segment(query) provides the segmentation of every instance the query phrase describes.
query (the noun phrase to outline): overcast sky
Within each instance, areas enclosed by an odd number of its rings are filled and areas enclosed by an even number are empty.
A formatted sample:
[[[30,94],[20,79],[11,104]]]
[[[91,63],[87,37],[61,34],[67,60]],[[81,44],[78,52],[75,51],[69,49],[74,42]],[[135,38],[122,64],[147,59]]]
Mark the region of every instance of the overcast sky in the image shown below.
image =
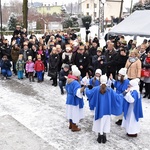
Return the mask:
[[[77,0],[49,0],[52,2],[57,2],[59,4],[65,4],[70,3],[73,2],[71,3],[78,2],[78,0]],[[131,5],[131,1],[133,1],[133,4],[139,1],[140,0],[124,0],[124,7],[130,7]],[[31,2],[40,2],[47,3],[50,1],[48,0],[28,0],[29,4]],[[2,0],[2,5],[3,3],[7,3],[8,2],[13,0],[7,0],[7,2],[4,0]],[[19,0],[22,1],[24,0]],[[82,1],[83,1],[84,0],[82,0]]]

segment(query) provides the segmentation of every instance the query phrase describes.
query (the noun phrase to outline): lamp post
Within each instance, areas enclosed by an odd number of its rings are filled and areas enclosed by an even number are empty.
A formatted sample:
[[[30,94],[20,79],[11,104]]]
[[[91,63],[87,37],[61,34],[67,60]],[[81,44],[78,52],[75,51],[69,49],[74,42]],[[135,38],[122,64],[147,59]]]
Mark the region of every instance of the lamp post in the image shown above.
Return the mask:
[[[47,22],[42,18],[41,18],[44,22],[44,35],[46,32],[46,26]]]
[[[104,33],[104,5],[106,1],[107,0],[99,0],[99,18],[98,31],[98,39],[100,39],[100,32]]]
[[[1,0],[0,1],[0,17],[1,23],[0,21],[1,27],[1,40],[3,35],[2,32],[2,9]]]

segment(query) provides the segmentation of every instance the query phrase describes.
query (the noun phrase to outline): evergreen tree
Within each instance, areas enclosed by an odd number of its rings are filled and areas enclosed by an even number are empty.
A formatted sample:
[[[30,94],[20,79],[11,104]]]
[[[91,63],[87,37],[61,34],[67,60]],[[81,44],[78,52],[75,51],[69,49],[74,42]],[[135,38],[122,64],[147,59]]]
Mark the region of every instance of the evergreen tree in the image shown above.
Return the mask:
[[[11,30],[15,30],[17,22],[18,22],[16,17],[15,14],[12,13],[10,16],[9,20],[8,21],[8,29]]]

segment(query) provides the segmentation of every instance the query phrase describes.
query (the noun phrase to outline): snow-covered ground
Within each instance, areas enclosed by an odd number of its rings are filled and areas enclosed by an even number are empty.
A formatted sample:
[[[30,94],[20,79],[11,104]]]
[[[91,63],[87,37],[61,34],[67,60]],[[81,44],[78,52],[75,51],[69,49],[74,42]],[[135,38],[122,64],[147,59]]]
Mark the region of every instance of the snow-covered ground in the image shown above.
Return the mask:
[[[146,99],[143,99],[143,104],[144,118],[140,119],[141,131],[137,138],[131,138],[127,137],[124,129],[119,126],[115,125],[116,118],[112,115],[111,129],[111,133],[107,135],[108,141],[104,144],[99,144],[96,140],[97,136],[92,130],[92,125],[93,115],[88,106],[88,101],[85,100],[84,113],[85,111],[85,118],[79,123],[79,127],[81,127],[81,131],[75,133],[68,129],[68,122],[65,116],[65,108],[66,94],[62,96],[60,92],[59,86],[55,87],[52,86],[48,76],[45,73],[45,79],[43,83],[38,83],[36,82],[32,83],[27,80],[29,79],[18,80],[16,76],[13,76],[11,80],[0,80],[0,116],[6,115],[10,115],[20,122],[22,124],[58,150],[83,150],[87,149],[92,150],[98,150],[102,149],[107,150],[150,150],[150,144],[149,140],[150,138],[150,118],[149,120],[150,112],[150,100]],[[0,136],[3,136],[2,133]]]

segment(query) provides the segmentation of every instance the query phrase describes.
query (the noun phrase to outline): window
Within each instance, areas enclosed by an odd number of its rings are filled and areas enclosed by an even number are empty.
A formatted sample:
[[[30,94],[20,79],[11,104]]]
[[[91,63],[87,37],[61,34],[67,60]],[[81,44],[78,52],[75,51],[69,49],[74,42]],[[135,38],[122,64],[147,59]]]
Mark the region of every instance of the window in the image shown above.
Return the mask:
[[[87,12],[86,15],[89,15],[89,12]]]
[[[87,4],[87,8],[89,8],[89,4]]]
[[[97,8],[97,4],[94,3],[94,8]]]

